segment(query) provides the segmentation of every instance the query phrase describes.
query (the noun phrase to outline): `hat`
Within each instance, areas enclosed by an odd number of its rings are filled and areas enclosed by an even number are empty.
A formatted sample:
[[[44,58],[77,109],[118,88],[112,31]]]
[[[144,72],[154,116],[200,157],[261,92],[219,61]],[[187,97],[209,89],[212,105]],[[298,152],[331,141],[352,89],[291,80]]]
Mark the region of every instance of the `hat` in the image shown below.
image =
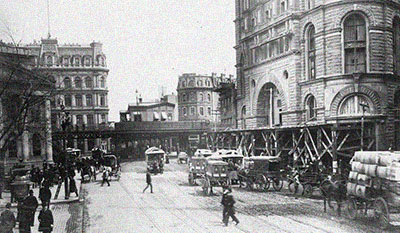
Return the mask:
[[[226,189],[225,189],[223,193],[225,195],[231,192],[229,191],[231,190]]]

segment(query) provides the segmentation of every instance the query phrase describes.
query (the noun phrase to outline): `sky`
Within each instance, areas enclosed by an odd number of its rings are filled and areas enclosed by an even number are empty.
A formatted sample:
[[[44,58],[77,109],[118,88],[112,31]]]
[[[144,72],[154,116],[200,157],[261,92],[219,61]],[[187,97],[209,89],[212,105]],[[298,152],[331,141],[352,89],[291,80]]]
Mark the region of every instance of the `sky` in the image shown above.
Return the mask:
[[[107,66],[110,71],[107,79],[109,91],[110,121],[119,121],[119,110],[126,110],[129,103],[136,103],[135,89],[140,93],[144,100],[152,100],[160,97],[162,86],[165,94],[176,93],[178,76],[184,73],[210,74],[215,73],[235,74],[235,41],[234,26],[235,10],[234,1],[229,0],[55,0],[49,0],[50,35],[58,39],[59,44],[67,43],[90,44],[93,40],[103,42],[103,51],[107,58]],[[15,40],[24,44],[47,37],[48,29],[47,0],[1,0],[0,9],[1,30],[0,37],[3,41],[10,41],[5,30],[5,24],[9,27]]]

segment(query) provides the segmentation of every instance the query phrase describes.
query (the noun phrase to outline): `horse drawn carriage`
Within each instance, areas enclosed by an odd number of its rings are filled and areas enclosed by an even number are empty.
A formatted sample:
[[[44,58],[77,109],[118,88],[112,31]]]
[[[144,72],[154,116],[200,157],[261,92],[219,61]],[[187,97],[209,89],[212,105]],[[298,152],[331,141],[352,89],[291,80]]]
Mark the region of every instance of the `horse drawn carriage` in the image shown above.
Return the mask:
[[[281,166],[281,160],[279,157],[267,156],[255,156],[244,158],[243,166],[239,173],[239,179],[241,187],[246,187],[251,190],[256,189],[260,191],[264,191],[268,190],[271,184],[276,191],[280,191],[283,186],[283,182]]]
[[[164,168],[163,170],[165,158],[165,154],[164,150],[161,149],[156,147],[151,147],[145,151],[145,155],[147,167],[147,171],[154,174],[158,174],[158,173],[162,174],[164,170]]]
[[[110,179],[114,177],[117,180],[119,180],[121,176],[121,168],[118,159],[115,155],[104,155],[103,158],[103,164],[104,168],[109,170],[109,175]]]
[[[204,194],[209,195],[213,194],[213,187],[223,187],[223,186],[228,184],[228,163],[224,162],[225,161],[209,159],[210,157],[206,160],[205,166],[205,170],[202,187]]]
[[[400,154],[395,152],[365,152],[356,152],[351,162],[352,170],[349,175],[349,181],[347,185],[348,204],[347,207],[349,216],[353,219],[358,218],[361,210],[366,215],[368,210],[372,210],[375,218],[381,228],[386,229],[390,224],[390,214],[396,213],[400,213]]]

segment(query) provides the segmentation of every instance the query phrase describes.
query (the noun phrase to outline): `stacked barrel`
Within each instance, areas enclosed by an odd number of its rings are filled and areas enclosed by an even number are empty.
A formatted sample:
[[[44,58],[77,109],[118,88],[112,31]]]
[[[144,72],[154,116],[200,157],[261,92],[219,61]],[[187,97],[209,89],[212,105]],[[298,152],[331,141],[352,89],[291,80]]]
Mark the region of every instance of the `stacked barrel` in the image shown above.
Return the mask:
[[[400,204],[400,153],[385,151],[359,151],[361,152],[356,152],[351,162],[351,166],[352,170],[349,175],[349,181],[347,184],[347,194],[363,198],[370,198],[376,195],[383,195],[395,202]]]

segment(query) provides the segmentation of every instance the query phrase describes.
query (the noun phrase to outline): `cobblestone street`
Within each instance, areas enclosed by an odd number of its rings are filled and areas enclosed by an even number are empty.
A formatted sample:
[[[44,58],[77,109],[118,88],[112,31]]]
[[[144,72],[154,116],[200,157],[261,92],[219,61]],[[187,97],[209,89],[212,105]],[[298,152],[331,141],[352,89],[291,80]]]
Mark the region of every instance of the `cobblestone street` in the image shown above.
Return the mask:
[[[112,181],[110,187],[101,187],[99,182],[84,184],[84,189],[87,194],[84,204],[87,212],[83,223],[85,227],[84,232],[381,232],[374,224],[371,218],[365,218],[355,221],[350,220],[346,217],[337,217],[335,212],[331,210],[327,213],[323,213],[323,201],[317,198],[309,199],[293,196],[286,190],[279,192],[251,192],[235,187],[232,195],[236,198],[237,216],[241,222],[236,226],[232,221],[228,227],[222,225],[221,189],[217,187],[215,196],[208,197],[203,194],[200,186],[188,186],[187,181],[186,165],[177,164],[174,160],[171,164],[167,164],[165,174],[153,176],[154,193],[152,195],[148,190],[143,195],[142,191],[145,186],[144,162],[128,163],[123,165],[123,172],[120,182]],[[400,228],[393,226],[389,231],[398,232]]]

